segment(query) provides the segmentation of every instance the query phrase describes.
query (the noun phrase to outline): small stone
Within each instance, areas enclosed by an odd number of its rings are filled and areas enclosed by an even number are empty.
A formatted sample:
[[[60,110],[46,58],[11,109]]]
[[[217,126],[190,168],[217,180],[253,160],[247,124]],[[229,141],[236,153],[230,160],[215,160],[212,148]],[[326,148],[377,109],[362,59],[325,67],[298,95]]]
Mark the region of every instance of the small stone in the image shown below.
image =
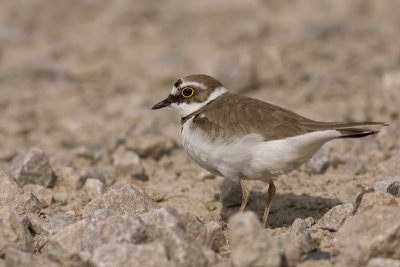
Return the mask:
[[[154,200],[149,196],[145,193],[134,188],[129,184],[119,189],[112,189],[95,199],[89,202],[83,209],[83,216],[87,217],[94,213],[94,211],[101,209],[106,209],[119,211],[125,214],[133,215],[134,214],[138,215],[139,214],[145,213],[153,209],[159,208]]]
[[[64,204],[67,204],[72,198],[72,196],[67,192],[59,192],[55,191],[53,194],[53,198],[55,202],[60,202]]]
[[[221,192],[220,199],[221,202],[224,207],[230,207],[240,205],[242,200],[242,190],[239,181],[234,181],[226,177],[220,187]]]
[[[375,257],[393,258],[400,259],[400,215],[398,207],[388,207],[382,206],[356,215],[347,219],[337,233],[336,238],[336,242],[334,245],[334,252],[338,255],[337,266],[365,266],[369,259]]]
[[[123,176],[130,176],[133,174],[139,173],[143,173],[144,169],[140,159],[139,155],[132,151],[128,151],[124,146],[119,146],[113,154],[112,157],[116,175]]]
[[[126,145],[127,149],[132,150],[137,153],[140,157],[144,158],[149,157],[156,159],[160,158],[163,152],[168,150],[172,148],[171,144],[167,144],[165,137],[163,137],[152,135],[146,135],[146,137],[138,136],[133,137],[128,139]]]
[[[256,215],[251,212],[247,212],[243,213],[239,213],[232,216],[229,220],[229,227],[231,239],[232,250],[231,255],[232,265],[241,267],[252,266],[277,266],[275,267],[281,266],[281,257],[278,245],[271,234],[262,227]]]
[[[5,254],[7,247],[12,246],[15,248],[27,251],[33,252],[34,246],[34,241],[31,234],[24,223],[22,218],[18,216],[16,212],[10,207],[2,204],[0,204],[0,255]]]
[[[96,248],[91,259],[91,263],[96,266],[140,266],[157,267],[162,266],[171,267],[176,265],[169,261],[167,251],[164,245],[160,242],[157,241],[144,244],[138,244],[138,245],[126,243],[118,244],[120,243],[109,243]]]
[[[206,224],[199,219],[197,217],[185,212],[186,213],[179,213],[179,216],[187,233],[193,237],[198,243],[208,248],[210,248],[216,251],[223,246],[226,245],[226,240],[222,228],[219,224],[215,222],[211,222]]]
[[[30,184],[39,184],[48,187],[52,184],[53,180],[53,172],[50,165],[49,160],[46,154],[41,150],[37,148],[31,148],[26,153],[19,156],[13,161],[12,171],[12,175],[15,180],[21,185]]]
[[[10,201],[9,205],[14,208],[19,215],[25,214],[28,213],[32,213],[39,214],[41,210],[42,206],[40,202],[36,196],[32,193],[30,191],[19,196],[11,202]]]
[[[39,216],[38,214],[32,213],[27,213],[26,216],[29,222],[29,226],[28,227],[31,231],[32,232],[36,234],[40,234],[43,226],[44,222]]]
[[[1,148],[0,153],[0,161],[11,161],[17,154],[17,152],[13,150],[2,150]]]
[[[0,171],[0,202],[9,203],[7,202],[13,201],[16,197],[20,195],[24,192],[22,188],[6,173],[2,171]]]
[[[85,184],[82,189],[84,190],[90,199],[93,199],[101,195],[105,192],[105,186],[100,180],[93,178],[88,178],[85,183]]]
[[[212,211],[216,209],[216,205],[211,201],[208,201],[204,203],[205,206],[208,211]]]
[[[329,166],[329,161],[330,151],[329,147],[326,146],[322,146],[313,156],[308,162],[303,164],[300,168],[303,171],[312,174],[317,174],[324,173],[327,169]]]
[[[196,217],[188,213],[178,213],[174,208],[168,207],[162,207],[162,208],[150,211],[150,212],[139,215],[146,224],[146,225],[155,227],[161,225],[164,227],[176,227],[184,230],[200,244],[204,245],[205,247],[210,248],[216,251],[223,246],[226,245],[226,240],[222,228],[219,224],[215,222],[211,222],[206,224],[200,220]]]
[[[209,259],[210,257],[203,252],[204,248],[194,241],[192,237],[185,232],[185,230],[179,227],[165,227],[162,225],[158,226],[155,226],[149,229],[149,236],[151,241],[156,241],[161,240],[165,245],[169,254],[170,258],[175,262],[176,266],[211,266]]]
[[[398,259],[380,258],[371,258],[373,259],[369,260],[366,266],[367,267],[399,267],[400,265],[400,260]]]
[[[41,251],[46,254],[54,255],[58,258],[63,256],[68,257],[77,256],[83,249],[85,238],[85,229],[87,221],[85,220],[80,220],[63,228],[62,231],[59,231],[48,239]]]
[[[354,213],[355,208],[353,204],[343,204],[341,205],[337,205],[332,208],[326,213],[323,216],[318,222],[316,226],[321,229],[327,230],[330,231],[337,231],[346,219]]]
[[[107,210],[98,210],[90,217],[86,219],[87,222],[85,226],[85,241],[83,245],[83,249],[91,253],[98,247],[103,244],[112,243],[120,243],[125,242],[135,244],[140,243],[145,241],[147,235],[145,226],[142,220],[137,215],[125,215],[117,211]]]
[[[107,150],[103,144],[99,143],[94,143],[92,144],[87,144],[77,147],[73,150],[73,154],[79,157],[88,159],[92,161],[93,162],[97,162],[101,160],[102,158],[106,158],[108,154]]]
[[[53,194],[51,189],[43,187],[43,186],[36,184],[28,184],[24,186],[23,189],[25,193],[30,192],[32,192],[39,200],[43,207],[47,207],[51,205],[53,200]]]
[[[296,218],[292,224],[292,227],[297,227],[297,225],[301,225],[305,228],[310,228],[314,223],[315,225],[315,221],[313,217],[308,217],[304,219],[298,218]]]
[[[144,222],[147,226],[158,226],[162,225],[164,227],[178,227],[184,229],[184,225],[182,220],[179,215],[176,209],[166,206],[168,207],[163,207],[158,209],[154,209],[146,213],[140,214],[140,217]]]
[[[44,223],[42,227],[42,232],[46,234],[51,235],[55,234],[65,227],[76,222],[78,220],[77,219],[74,215],[66,213],[64,214],[59,214],[54,216],[50,218],[48,222]]]
[[[396,181],[398,182],[394,182],[389,185],[387,189],[387,192],[396,197],[400,197],[400,182]]]
[[[125,243],[135,244],[144,242],[147,236],[146,229],[142,221],[138,216],[121,214],[120,212],[108,210],[97,210],[91,217],[81,220],[69,225],[51,236],[43,247],[42,252],[64,260],[75,256],[76,261],[85,262],[89,260],[97,248],[103,245],[111,243],[116,243],[120,244]]]
[[[218,252],[221,248],[227,245],[227,241],[223,230],[221,226],[216,222],[210,222],[206,224],[205,225],[205,229],[206,227],[205,234],[206,238],[204,239],[203,243],[206,247],[210,247],[213,250]]]
[[[289,266],[293,266],[300,262],[302,256],[303,256],[314,250],[316,246],[309,232],[303,224],[296,223],[286,232],[278,236],[278,242],[279,246],[286,257],[287,263],[288,261]]]
[[[83,185],[85,181],[85,177],[77,173],[74,169],[70,167],[66,167],[62,166],[63,167],[59,167],[55,168],[55,173],[57,177],[57,187],[62,187],[64,191],[65,190],[79,190]]]
[[[165,199],[166,195],[166,193],[158,191],[153,190],[149,192],[148,192],[150,196],[155,200],[153,201],[159,202],[163,201]]]
[[[43,255],[38,255],[18,250],[10,246],[7,250],[5,260],[6,260],[7,266],[37,266],[56,267],[60,265],[51,260],[47,257]]]
[[[388,190],[389,185],[390,185],[396,182],[400,183],[400,176],[395,176],[397,177],[392,177],[385,180],[376,182],[374,185],[374,191],[377,192],[381,192],[385,193],[389,191]]]
[[[388,193],[376,192],[370,192],[372,193],[368,193],[364,194],[362,198],[359,206],[356,213],[359,214],[372,209],[376,207],[392,206],[396,206],[398,205],[396,201],[395,197]]]
[[[187,213],[180,214],[174,209],[170,207],[164,207],[141,215],[140,216],[145,223],[148,230],[150,240],[162,240],[170,253],[171,257],[176,263],[179,266],[204,266],[213,262],[213,257],[215,253],[206,249],[206,248],[198,244],[203,244],[212,247],[219,236],[218,231],[214,232],[215,236],[210,236],[214,231],[207,231],[204,223],[195,217]]]

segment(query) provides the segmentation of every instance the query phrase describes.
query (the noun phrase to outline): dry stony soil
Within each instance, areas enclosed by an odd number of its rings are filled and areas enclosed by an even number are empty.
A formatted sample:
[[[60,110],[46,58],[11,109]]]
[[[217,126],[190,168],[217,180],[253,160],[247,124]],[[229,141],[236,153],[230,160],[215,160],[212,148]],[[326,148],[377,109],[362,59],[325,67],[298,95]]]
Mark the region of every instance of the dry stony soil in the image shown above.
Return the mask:
[[[321,266],[400,266],[400,3],[396,1],[329,0],[289,1],[184,1],[28,0],[0,1],[0,266]],[[236,215],[241,201],[240,186],[228,179],[213,176],[193,163],[184,152],[179,140],[179,117],[170,109],[152,111],[151,106],[166,97],[177,79],[193,73],[205,73],[216,77],[232,92],[257,98],[288,108],[311,119],[330,121],[383,121],[389,123],[379,134],[360,139],[331,141],[324,146],[310,162],[275,181],[277,192],[266,228],[261,227],[260,220],[266,203],[267,185],[256,180],[248,183],[252,193],[246,213]]]

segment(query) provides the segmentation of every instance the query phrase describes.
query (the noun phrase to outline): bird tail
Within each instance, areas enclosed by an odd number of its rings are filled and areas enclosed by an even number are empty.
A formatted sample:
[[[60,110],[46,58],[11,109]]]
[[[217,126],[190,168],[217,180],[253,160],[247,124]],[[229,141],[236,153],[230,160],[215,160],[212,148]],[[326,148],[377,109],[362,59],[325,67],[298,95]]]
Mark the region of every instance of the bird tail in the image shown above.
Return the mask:
[[[389,126],[389,124],[382,122],[362,122],[358,123],[344,123],[335,129],[338,131],[343,135],[337,138],[359,138],[378,133],[380,130],[375,128],[379,127],[379,128],[383,126]],[[367,126],[371,126],[367,128],[364,127]]]
[[[380,128],[383,126],[389,126],[389,124],[382,122],[353,122],[349,123],[341,122],[321,122],[318,123],[310,122],[304,124],[307,126],[305,127],[312,131],[321,130],[336,130],[342,134],[338,138],[358,138],[378,133]]]

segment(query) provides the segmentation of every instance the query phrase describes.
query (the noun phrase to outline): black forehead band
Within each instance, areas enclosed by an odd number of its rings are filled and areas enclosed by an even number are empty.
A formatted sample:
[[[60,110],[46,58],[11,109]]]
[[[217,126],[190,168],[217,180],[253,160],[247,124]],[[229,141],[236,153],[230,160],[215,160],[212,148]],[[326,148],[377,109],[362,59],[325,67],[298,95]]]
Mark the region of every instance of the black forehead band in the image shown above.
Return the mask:
[[[182,79],[180,79],[174,84],[175,88],[179,88],[182,83]]]

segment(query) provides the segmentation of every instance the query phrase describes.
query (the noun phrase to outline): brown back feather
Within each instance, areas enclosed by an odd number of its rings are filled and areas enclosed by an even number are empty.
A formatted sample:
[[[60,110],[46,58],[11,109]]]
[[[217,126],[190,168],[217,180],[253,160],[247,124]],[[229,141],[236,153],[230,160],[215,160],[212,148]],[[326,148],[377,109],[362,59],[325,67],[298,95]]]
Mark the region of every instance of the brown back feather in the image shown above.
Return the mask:
[[[193,123],[208,133],[208,137],[212,140],[221,138],[228,142],[231,136],[238,137],[242,137],[248,134],[253,133],[262,135],[265,141],[277,140],[316,131],[329,130],[337,130],[343,134],[342,138],[349,137],[361,137],[379,132],[365,128],[357,128],[361,126],[386,125],[381,122],[367,122],[355,123],[333,122],[321,122],[308,119],[286,109],[252,98],[227,93],[211,102],[205,107],[194,113],[190,117],[194,116]],[[203,113],[205,116],[198,116]]]

